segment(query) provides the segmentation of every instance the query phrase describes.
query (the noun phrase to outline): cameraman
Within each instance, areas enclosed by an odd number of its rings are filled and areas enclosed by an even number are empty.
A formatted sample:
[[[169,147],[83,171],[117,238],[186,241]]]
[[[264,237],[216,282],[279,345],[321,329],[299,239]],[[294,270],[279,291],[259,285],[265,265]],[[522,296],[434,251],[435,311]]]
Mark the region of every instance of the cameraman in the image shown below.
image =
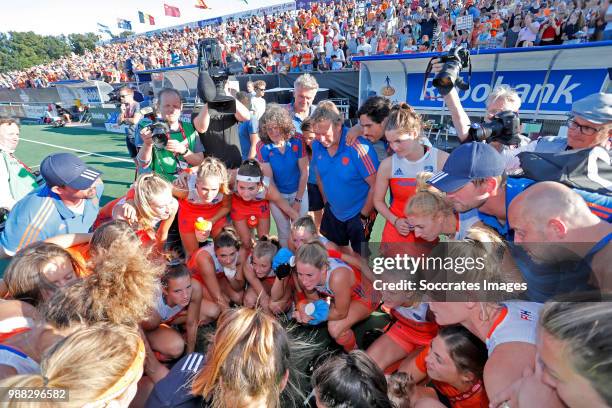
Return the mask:
[[[239,123],[251,120],[251,113],[248,108],[232,96],[232,101],[228,103],[210,103],[204,106],[198,117],[202,116],[207,125],[204,131],[198,130],[200,134],[200,142],[207,156],[211,156],[220,160],[224,163],[228,170],[238,169],[242,162],[242,158],[238,128]],[[229,96],[232,92],[226,85],[225,93]],[[206,98],[210,101],[214,98]]]
[[[120,114],[117,120],[117,125],[127,125],[126,132],[126,145],[130,156],[136,163],[136,158],[138,151],[135,142],[135,134],[136,126],[142,118],[140,112],[140,104],[134,100],[134,90],[127,86],[123,86],[118,91],[118,96],[120,100]]]
[[[493,89],[487,98],[486,105],[485,121],[490,122],[494,119],[495,115],[501,112],[508,111],[518,114],[522,102],[520,97],[516,91],[507,85],[499,85]],[[468,132],[470,128],[471,122],[461,103],[456,87],[453,87],[449,92],[445,94],[441,91],[445,102],[451,114],[453,126],[455,127],[459,140],[463,143],[468,141]],[[506,169],[510,174],[517,170],[513,166],[513,158],[518,152],[514,146],[510,146],[506,144],[510,140],[490,141],[490,144],[505,157],[507,165]],[[432,71],[436,76],[442,69],[444,65],[439,59],[433,61]],[[518,135],[520,141],[518,146],[525,146],[531,141],[523,135]]]
[[[198,136],[198,132],[204,133],[208,128],[208,110],[206,104],[192,122],[180,120],[183,107],[181,96],[177,90],[170,88],[163,88],[157,96],[157,111],[163,121],[168,125],[170,132],[167,136],[167,145],[163,148],[155,147],[150,127],[146,126],[140,131],[136,143],[139,148],[137,159],[138,172],[152,171],[169,181],[173,181],[181,169],[199,165],[203,160],[203,147]]]

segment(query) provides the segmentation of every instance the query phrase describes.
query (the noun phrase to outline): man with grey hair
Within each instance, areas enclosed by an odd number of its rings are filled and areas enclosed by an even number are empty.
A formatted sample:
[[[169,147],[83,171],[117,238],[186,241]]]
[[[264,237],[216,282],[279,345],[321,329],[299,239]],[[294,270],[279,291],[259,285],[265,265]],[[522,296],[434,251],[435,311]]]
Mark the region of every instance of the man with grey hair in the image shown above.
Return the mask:
[[[311,165],[315,170],[318,184],[323,195],[325,207],[320,229],[322,234],[329,240],[342,247],[350,246],[355,253],[362,253],[362,244],[367,243],[376,215],[373,205],[373,189],[379,163],[376,154],[369,141],[360,137],[351,145],[346,144],[346,134],[348,129],[343,126],[343,118],[337,109],[331,102],[321,103],[309,119],[316,139],[312,144],[312,160]]]
[[[567,122],[567,136],[553,136],[543,137],[531,143],[527,150],[539,152],[558,152],[566,150],[589,148],[600,146],[610,151],[610,139],[612,136],[612,93],[596,93],[588,96],[573,103],[572,108],[571,115]]]
[[[294,99],[292,103],[285,105],[291,115],[295,128],[296,134],[301,134],[301,125],[304,120],[311,115],[315,107],[313,103],[319,88],[319,84],[313,75],[309,74],[303,74],[296,79],[294,83],[294,89],[293,93]]]
[[[486,104],[485,121],[491,121],[499,112],[510,111],[518,114],[521,104],[521,99],[517,92],[509,86],[503,84],[494,88],[487,98]],[[453,87],[450,91],[443,96],[446,104],[451,114],[452,122],[456,130],[459,140],[463,143],[467,141],[469,137],[468,132],[472,122],[462,106],[456,87]],[[520,151],[515,147],[526,146],[531,140],[523,135],[519,135],[519,144],[516,146],[508,146],[496,141],[491,142],[491,145],[503,155],[506,162],[506,169],[509,174],[519,173],[521,168],[517,166],[516,156]],[[437,61],[433,66],[432,71],[436,74],[442,69],[443,64]]]

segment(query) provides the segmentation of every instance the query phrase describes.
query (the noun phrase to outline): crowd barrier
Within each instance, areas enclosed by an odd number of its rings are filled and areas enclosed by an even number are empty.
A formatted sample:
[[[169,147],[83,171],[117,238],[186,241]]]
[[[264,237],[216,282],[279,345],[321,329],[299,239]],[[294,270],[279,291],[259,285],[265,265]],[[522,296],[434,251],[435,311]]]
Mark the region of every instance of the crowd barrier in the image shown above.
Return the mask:
[[[521,116],[525,121],[542,121],[545,129],[555,129],[570,110],[573,102],[592,93],[611,90],[610,71],[612,64],[612,41],[592,43],[525,48],[478,50],[472,52],[472,73],[470,90],[460,93],[462,104],[471,117],[483,116],[487,95],[497,84],[507,84],[517,89],[522,99]],[[322,88],[329,89],[325,97],[349,99],[349,117],[354,118],[358,105],[371,95],[383,95],[395,102],[406,101],[419,112],[439,122],[448,117],[448,112],[432,84],[433,74],[424,82],[424,74],[428,61],[439,53],[371,56],[354,58],[360,63],[360,71],[340,71],[312,72]],[[0,114],[35,119],[42,117],[46,104],[60,101],[71,106],[76,98],[91,106],[92,125],[110,128],[118,133],[123,130],[112,128],[113,115],[117,112],[116,106],[104,104],[105,95],[113,89],[111,85],[98,81],[62,81],[49,88],[0,90]],[[143,92],[158,91],[165,86],[178,89],[189,106],[196,100],[197,66],[191,65],[137,72],[136,86]],[[247,81],[264,80],[268,89],[291,89],[295,80],[301,73],[253,74],[236,76],[240,89],[245,90]],[[465,69],[462,75],[467,81]]]
[[[522,99],[521,117],[528,119],[545,119],[554,120],[569,113],[573,102],[593,93],[609,90],[610,84],[610,68],[612,64],[612,41],[592,43],[524,48],[475,50],[471,56],[472,66],[471,85],[469,90],[459,92],[464,107],[468,113],[479,114],[484,113],[487,96],[496,85],[506,84],[516,89]],[[433,74],[424,82],[424,73],[430,59],[439,55],[438,53],[371,56],[354,58],[360,62],[359,97],[360,103],[372,95],[385,95],[395,102],[406,101],[421,113],[440,114],[445,111],[442,100],[432,84]],[[468,70],[464,69],[461,74],[464,80],[468,80]]]

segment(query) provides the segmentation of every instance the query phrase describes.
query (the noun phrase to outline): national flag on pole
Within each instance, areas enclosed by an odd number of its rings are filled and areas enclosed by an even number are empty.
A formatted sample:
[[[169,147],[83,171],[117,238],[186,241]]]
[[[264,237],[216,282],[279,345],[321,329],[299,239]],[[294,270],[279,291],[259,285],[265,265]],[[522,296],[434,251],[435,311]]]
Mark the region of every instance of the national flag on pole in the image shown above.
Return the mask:
[[[138,11],[139,19],[140,23],[145,24],[155,25],[155,22],[154,17],[148,14]]]
[[[108,34],[112,36],[112,33],[109,27],[100,23],[97,23],[98,30],[99,32],[103,32]]]
[[[176,17],[180,17],[180,11],[178,7],[171,6],[167,4],[164,4],[164,11],[166,16]]]
[[[118,28],[126,30],[132,30],[132,28],[131,21],[123,19],[118,18],[117,20],[118,22]]]
[[[205,4],[204,0],[196,0],[195,8],[205,9],[209,9],[209,7]]]

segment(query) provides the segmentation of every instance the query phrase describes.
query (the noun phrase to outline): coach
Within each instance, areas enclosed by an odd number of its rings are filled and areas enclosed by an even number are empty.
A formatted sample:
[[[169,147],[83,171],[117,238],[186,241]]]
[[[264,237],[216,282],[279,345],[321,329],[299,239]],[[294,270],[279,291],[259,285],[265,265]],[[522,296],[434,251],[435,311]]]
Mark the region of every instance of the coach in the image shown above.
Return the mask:
[[[349,129],[342,127],[343,119],[335,107],[330,107],[330,103],[320,104],[311,117],[312,124],[316,139],[312,146],[312,165],[316,170],[318,183],[326,201],[325,209],[321,225],[321,233],[330,240],[340,246],[350,245],[355,252],[361,253],[361,244],[367,242],[375,214],[373,210],[373,188],[379,163],[375,151],[367,140],[360,138],[350,146],[346,144],[346,134]]]
[[[46,184],[26,196],[15,204],[7,219],[5,229],[0,235],[0,251],[3,256],[12,256],[20,249],[30,244],[63,234],[82,233],[88,233],[98,214],[99,201],[103,191],[103,185],[100,180],[101,172],[86,165],[81,159],[70,153],[57,153],[46,157],[41,164],[40,170]]]

